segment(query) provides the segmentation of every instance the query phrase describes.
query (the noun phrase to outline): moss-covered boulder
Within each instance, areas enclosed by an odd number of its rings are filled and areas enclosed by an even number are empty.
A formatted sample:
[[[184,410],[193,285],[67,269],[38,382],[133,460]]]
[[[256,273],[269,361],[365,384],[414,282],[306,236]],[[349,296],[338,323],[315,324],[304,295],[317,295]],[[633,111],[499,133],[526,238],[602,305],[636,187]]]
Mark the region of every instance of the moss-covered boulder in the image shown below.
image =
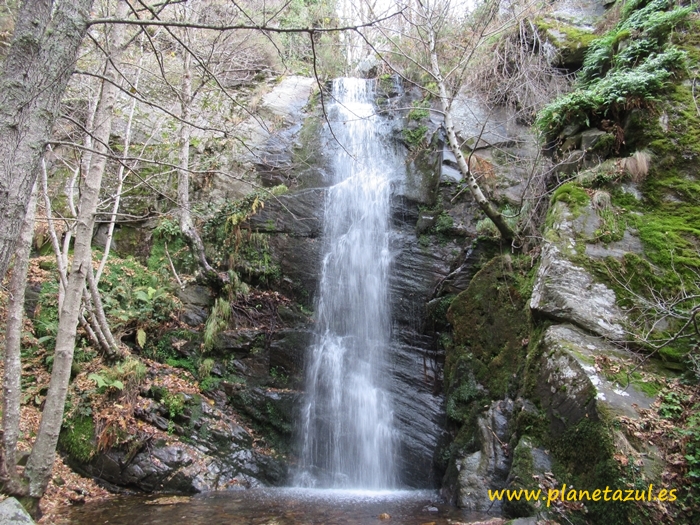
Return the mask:
[[[535,440],[528,436],[522,436],[513,451],[512,462],[506,486],[512,490],[537,490],[539,486],[538,479],[544,479],[546,474],[552,471],[552,457],[546,449],[536,446]],[[523,498],[519,500],[504,500],[503,505],[503,513],[510,517],[521,517],[534,516],[537,512],[536,502]]]
[[[445,368],[446,387],[448,397],[459,389],[461,383],[472,371],[477,381],[485,386],[495,398],[500,398],[515,387],[517,371],[525,359],[529,326],[529,314],[526,307],[529,282],[527,260],[512,258],[508,256],[499,256],[487,263],[473,278],[467,290],[456,296],[448,310],[447,317],[453,327],[455,348],[448,353]]]
[[[562,196],[555,204],[549,216],[550,230],[546,235],[548,240],[544,247],[529,306],[537,315],[557,321],[573,323],[591,332],[615,341],[623,341],[626,336],[623,326],[625,316],[622,310],[618,307],[615,292],[602,282],[598,282],[585,266],[571,261],[584,252],[586,244],[575,233],[573,225],[581,209],[589,205],[586,193],[580,188],[573,187],[566,202]],[[575,199],[581,193],[586,199],[585,204]]]

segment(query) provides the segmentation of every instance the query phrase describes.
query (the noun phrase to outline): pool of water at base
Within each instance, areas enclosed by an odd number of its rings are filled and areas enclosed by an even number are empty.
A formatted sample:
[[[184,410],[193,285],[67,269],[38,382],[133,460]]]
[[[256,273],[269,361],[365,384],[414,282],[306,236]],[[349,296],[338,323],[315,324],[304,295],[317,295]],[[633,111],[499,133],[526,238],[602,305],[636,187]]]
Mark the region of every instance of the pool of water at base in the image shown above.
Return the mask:
[[[179,523],[190,525],[354,525],[391,524],[412,525],[452,525],[477,521],[486,517],[482,514],[466,513],[441,502],[435,491],[387,491],[331,490],[282,488],[284,489],[257,489],[199,494],[191,497],[161,495],[148,497],[125,496],[68,509],[55,525],[172,525]]]

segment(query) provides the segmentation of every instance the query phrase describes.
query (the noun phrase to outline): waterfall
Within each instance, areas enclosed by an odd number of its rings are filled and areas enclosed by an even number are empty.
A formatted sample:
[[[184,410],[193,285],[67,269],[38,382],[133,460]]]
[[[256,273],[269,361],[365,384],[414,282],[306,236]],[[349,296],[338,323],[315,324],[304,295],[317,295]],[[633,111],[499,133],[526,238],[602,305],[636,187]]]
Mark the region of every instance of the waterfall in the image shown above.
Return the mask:
[[[388,389],[389,373],[387,358],[391,328],[388,283],[388,274],[391,260],[389,244],[391,181],[400,173],[403,163],[382,132],[384,120],[375,114],[373,81],[353,78],[335,80],[328,115],[334,139],[329,142],[332,161],[331,185],[326,196],[324,216],[324,254],[317,299],[316,332],[306,363],[306,396],[302,412],[300,467],[295,481],[297,485],[344,488],[384,489],[396,486],[394,459],[396,451],[392,404]]]

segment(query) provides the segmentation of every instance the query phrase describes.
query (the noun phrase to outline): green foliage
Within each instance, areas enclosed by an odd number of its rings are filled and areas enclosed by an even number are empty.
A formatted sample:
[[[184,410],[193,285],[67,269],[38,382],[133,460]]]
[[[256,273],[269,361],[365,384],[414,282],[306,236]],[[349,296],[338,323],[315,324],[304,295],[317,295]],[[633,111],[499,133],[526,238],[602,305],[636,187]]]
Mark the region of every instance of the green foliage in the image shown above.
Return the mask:
[[[221,382],[222,378],[210,376],[200,381],[200,389],[204,392],[211,392],[216,390]]]
[[[213,370],[215,365],[215,361],[210,358],[205,358],[200,364],[198,368],[198,376],[200,380],[204,380],[208,378]]]
[[[335,33],[317,33],[313,35],[313,49],[308,33],[291,32],[280,34],[276,39],[275,49],[284,62],[284,70],[311,77],[316,71],[321,78],[335,78],[344,74],[344,65],[348,62],[342,53],[344,47],[339,40],[339,35]],[[335,9],[335,4],[326,0],[289,0],[280,12],[280,16],[276,20],[282,28],[320,28],[337,27],[339,23]],[[261,12],[261,16],[269,16],[269,11],[266,15]]]
[[[113,383],[117,382],[122,384],[124,390],[132,391],[138,388],[143,382],[147,374],[147,366],[140,360],[131,356],[127,356],[123,361],[109,368],[104,371],[105,380]]]
[[[59,437],[59,447],[74,459],[83,463],[90,462],[96,451],[94,439],[95,426],[91,416],[77,415],[76,416],[64,422]]]
[[[286,387],[289,381],[289,375],[285,374],[283,370],[277,367],[271,367],[269,373],[274,385],[275,384],[282,387]]]
[[[198,372],[198,368],[195,363],[191,358],[185,357],[168,357],[165,359],[165,363],[175,368],[180,368],[188,371],[194,376],[196,376]]]
[[[95,382],[97,387],[99,391],[104,392],[112,389],[122,391],[124,388],[122,381],[115,379],[111,379],[107,377],[97,373],[91,373],[87,378]]]
[[[42,283],[36,314],[34,321],[35,333],[38,339],[38,343],[48,350],[52,351],[55,347],[55,340],[58,329],[58,295],[59,285],[56,279],[50,279]]]
[[[677,419],[683,414],[684,410],[683,404],[688,401],[687,397],[680,393],[675,391],[668,391],[661,396],[661,404],[658,411],[660,416],[667,419]]]
[[[406,118],[410,121],[420,121],[428,118],[430,114],[430,103],[427,98],[419,101],[414,101],[412,105],[412,109],[408,113]]]
[[[181,394],[173,394],[168,391],[166,391],[160,401],[167,410],[169,415],[170,420],[172,420],[179,416],[184,412],[186,405],[185,397]]]
[[[192,254],[182,233],[178,223],[174,218],[164,217],[159,222],[152,235],[153,245],[146,265],[150,271],[158,273],[165,279],[170,277],[170,266],[169,257],[178,272],[193,273],[197,268],[196,256]]]
[[[273,263],[269,250],[266,234],[252,231],[249,222],[250,218],[264,208],[265,200],[287,192],[286,186],[280,185],[268,191],[258,190],[236,201],[225,203],[204,226],[204,239],[212,246],[217,246],[217,251],[212,256],[212,260],[218,264],[228,263],[228,267],[248,279],[253,279],[268,284],[277,280],[282,276],[279,266]],[[238,276],[231,275],[232,282],[240,282]],[[246,294],[244,286],[239,292]]]
[[[566,125],[573,123],[589,127],[602,118],[612,118],[619,121],[621,113],[631,109],[650,105],[668,86],[671,78],[685,67],[687,54],[667,41],[672,29],[682,24],[691,12],[691,8],[681,8],[669,9],[675,5],[667,0],[654,0],[648,4],[636,10],[627,11],[621,22],[611,31],[591,43],[578,82],[579,86],[576,90],[557,99],[545,107],[538,116],[536,125],[549,140],[555,139]]]
[[[111,257],[105,269],[99,287],[102,294],[103,303],[111,325],[113,329],[138,326],[145,330],[152,329],[170,318],[171,314],[179,307],[179,301],[171,291],[170,283],[157,273],[150,271],[133,258],[122,259],[115,257]]]
[[[686,479],[682,489],[684,493],[682,497],[683,505],[688,509],[692,509],[689,516],[692,521],[692,516],[697,517],[698,509],[700,509],[700,494],[698,490],[700,486],[700,405],[697,401],[696,396],[675,390],[667,390],[661,396],[661,403],[658,412],[661,417],[670,420],[676,428],[672,432],[671,439],[675,438],[687,467]]]
[[[231,313],[231,307],[230,303],[222,298],[217,298],[209,316],[206,322],[203,338],[204,346],[204,350],[207,351],[211,350],[219,333],[227,328]]]
[[[128,355],[122,362],[118,363],[112,367],[102,369],[99,373],[92,373],[88,375],[88,379],[94,381],[100,393],[119,391],[132,391],[138,388],[143,382],[147,373],[147,368],[140,360]]]
[[[426,125],[421,124],[416,127],[411,129],[407,128],[403,130],[402,134],[405,142],[410,149],[416,149],[424,144],[428,129]]]
[[[454,220],[450,215],[443,211],[437,216],[434,228],[436,233],[439,235],[445,235],[451,233],[454,226]]]

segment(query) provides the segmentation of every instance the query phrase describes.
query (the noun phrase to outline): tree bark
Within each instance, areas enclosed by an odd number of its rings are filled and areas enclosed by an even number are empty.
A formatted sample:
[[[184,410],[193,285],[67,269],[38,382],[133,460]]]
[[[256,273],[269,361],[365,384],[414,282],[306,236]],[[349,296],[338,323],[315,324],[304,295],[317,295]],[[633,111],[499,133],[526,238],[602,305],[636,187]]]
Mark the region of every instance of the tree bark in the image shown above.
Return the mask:
[[[0,479],[5,493],[20,497],[25,495],[26,489],[17,471],[16,457],[19,432],[21,395],[21,363],[20,356],[26,282],[33,235],[37,196],[35,184],[28,206],[27,213],[23,222],[14,259],[14,266],[9,285],[9,298],[7,308],[7,322],[5,336],[4,374],[3,383],[2,425],[3,433],[0,454]]]
[[[72,72],[78,49],[87,31],[87,20],[93,0],[57,0],[54,5],[48,0],[25,0],[20,10],[11,45],[0,79],[0,177],[0,279],[5,275],[22,224],[43,153],[59,110],[60,101]]]
[[[76,226],[73,262],[68,277],[65,296],[61,309],[51,378],[38,434],[25,470],[25,476],[29,482],[29,496],[38,499],[43,495],[50,479],[58,438],[60,432],[70,376],[82,298],[88,272],[92,272],[92,258],[91,243],[102,178],[106,166],[107,145],[111,131],[113,110],[117,94],[117,72],[114,65],[118,60],[125,34],[125,26],[116,25],[112,28],[110,56],[106,59],[104,77],[109,80],[102,83],[99,105],[95,116],[94,151],[89,170],[84,179],[81,192]],[[125,2],[120,2],[119,7],[124,6]]]
[[[472,172],[461,150],[454,128],[454,124],[451,113],[451,104],[452,98],[448,96],[444,80],[439,65],[435,42],[435,34],[432,28],[429,28],[429,46],[432,75],[436,82],[438,89],[438,96],[444,116],[444,126],[449,146],[457,161],[460,172],[465,179],[469,189],[477,204],[490,220],[495,224],[504,240],[512,241],[515,237],[515,233],[505,220],[503,216],[492,204],[484,194]]]
[[[180,90],[181,117],[179,139],[180,145],[178,179],[178,203],[180,228],[197,260],[202,270],[209,275],[217,275],[207,261],[204,246],[199,235],[194,226],[190,211],[189,188],[189,154],[191,131],[189,124],[192,101],[192,57],[189,50],[183,49],[183,73]]]

